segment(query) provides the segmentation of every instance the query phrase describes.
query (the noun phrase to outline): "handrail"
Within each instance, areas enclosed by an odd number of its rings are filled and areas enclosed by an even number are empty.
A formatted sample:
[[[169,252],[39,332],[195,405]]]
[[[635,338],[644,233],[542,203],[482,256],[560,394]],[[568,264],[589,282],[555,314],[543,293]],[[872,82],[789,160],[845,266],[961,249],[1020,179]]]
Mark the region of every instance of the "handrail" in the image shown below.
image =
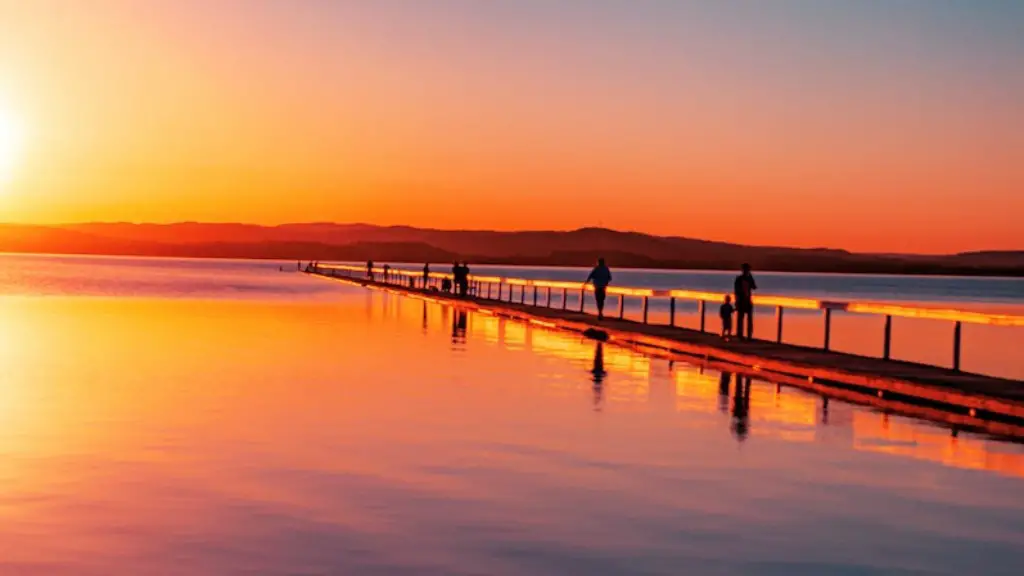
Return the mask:
[[[974,324],[1020,327],[1024,327],[1024,315],[994,314],[960,310],[910,306],[892,303],[876,302],[834,301],[772,295],[753,295],[753,304],[758,306],[813,310],[838,310],[854,313],[911,318],[943,320]],[[609,286],[606,293],[613,295],[647,297],[668,297],[677,299],[718,303],[723,302],[727,292],[694,291],[681,289],[661,290],[646,288]],[[468,280],[475,282],[560,289],[593,291],[593,286],[582,282],[562,281],[508,277],[471,275]],[[317,268],[365,273],[367,267],[337,264],[320,264]],[[423,272],[389,267],[389,273],[409,278],[423,278]],[[454,278],[450,272],[430,272],[429,277],[433,279]],[[374,267],[374,274],[384,274],[384,268]]]

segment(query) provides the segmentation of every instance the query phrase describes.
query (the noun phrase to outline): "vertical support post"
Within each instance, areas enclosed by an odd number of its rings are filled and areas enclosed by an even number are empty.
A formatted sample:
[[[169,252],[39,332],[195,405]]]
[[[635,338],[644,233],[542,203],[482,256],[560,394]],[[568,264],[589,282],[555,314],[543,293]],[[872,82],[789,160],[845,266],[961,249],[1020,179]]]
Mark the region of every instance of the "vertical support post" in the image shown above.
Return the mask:
[[[783,342],[783,332],[784,310],[783,306],[777,306],[776,309],[777,336],[776,341],[779,343]]]
[[[646,324],[648,323],[649,299],[649,296],[644,296],[643,303],[643,323]]]
[[[526,294],[526,285],[522,285],[521,288],[521,293],[520,304],[525,304]]]
[[[567,288],[563,288],[562,291],[562,309],[565,310],[567,309]]]
[[[534,285],[533,290],[533,305],[535,308],[538,304],[538,287]]]
[[[961,348],[962,330],[962,322],[958,320],[955,324],[954,331],[953,358],[953,371],[960,371]]]
[[[891,345],[892,323],[892,315],[886,315],[884,332],[883,353],[883,359],[889,360],[891,356]]]
[[[489,301],[492,297],[492,282],[487,282],[487,288],[486,297]]]
[[[670,297],[670,318],[669,325],[673,327],[675,326],[676,308],[676,301],[675,297]]]
[[[706,314],[706,300],[699,300],[699,313],[700,319],[699,324],[701,333],[705,332]]]
[[[826,308],[824,311],[824,336],[823,349],[827,351],[830,349],[831,318],[831,308]]]
[[[551,307],[552,297],[552,289],[549,285],[546,290],[546,307],[549,308]]]
[[[580,312],[583,313],[585,312],[586,291],[585,287],[581,288],[580,295]]]
[[[621,294],[619,296],[619,305],[618,309],[619,319],[624,319],[625,301],[625,295]]]

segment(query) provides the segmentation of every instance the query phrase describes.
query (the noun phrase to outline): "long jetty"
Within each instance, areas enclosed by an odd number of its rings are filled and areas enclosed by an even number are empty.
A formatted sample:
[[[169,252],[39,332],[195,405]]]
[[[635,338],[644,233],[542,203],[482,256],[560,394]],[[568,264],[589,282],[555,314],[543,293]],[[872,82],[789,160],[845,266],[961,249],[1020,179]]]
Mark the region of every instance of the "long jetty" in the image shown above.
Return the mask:
[[[305,269],[312,274],[374,289],[386,290],[513,318],[553,329],[569,330],[670,356],[677,355],[712,368],[753,375],[779,383],[810,389],[829,397],[846,399],[948,423],[955,429],[973,429],[1015,438],[1024,438],[1024,382],[962,371],[959,365],[963,323],[1024,327],[1024,316],[1004,315],[879,303],[840,302],[766,295],[754,296],[754,306],[773,306],[776,311],[776,339],[726,340],[705,330],[706,304],[723,302],[722,293],[609,286],[607,293],[617,298],[618,311],[601,319],[586,312],[586,295],[594,290],[587,283],[470,275],[470,294],[463,296],[441,290],[442,281],[452,279],[452,274],[379,267],[369,272],[365,266],[319,264]],[[925,318],[953,322],[952,366],[943,367],[891,359],[892,317]],[[884,316],[883,355],[875,358],[830,350],[831,317],[834,310]],[[783,342],[784,312],[786,308],[822,311],[822,347],[816,348]],[[682,300],[698,302],[700,330],[676,326],[676,302]],[[667,324],[650,323],[649,306],[652,298],[669,299],[669,320]],[[642,319],[625,319],[626,298],[641,299]],[[568,308],[568,295],[579,294],[578,307]]]

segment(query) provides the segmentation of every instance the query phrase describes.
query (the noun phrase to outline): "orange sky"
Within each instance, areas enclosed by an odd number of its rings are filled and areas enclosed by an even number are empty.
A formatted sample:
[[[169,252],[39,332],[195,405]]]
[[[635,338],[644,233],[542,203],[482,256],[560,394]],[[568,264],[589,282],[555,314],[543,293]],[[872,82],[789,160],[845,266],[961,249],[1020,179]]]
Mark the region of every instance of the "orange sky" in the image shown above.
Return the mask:
[[[0,221],[43,223],[83,221],[358,221],[452,228],[570,228],[592,225],[760,244],[843,247],[855,250],[941,252],[975,249],[1024,249],[1019,220],[1024,211],[1024,71],[1024,9],[1014,5],[976,8],[923,1],[888,5],[823,5],[813,12],[800,3],[777,2],[768,13],[754,3],[634,3],[465,1],[407,2],[156,1],[0,0],[0,144],[6,115],[20,127],[14,158],[6,179],[0,170]]]

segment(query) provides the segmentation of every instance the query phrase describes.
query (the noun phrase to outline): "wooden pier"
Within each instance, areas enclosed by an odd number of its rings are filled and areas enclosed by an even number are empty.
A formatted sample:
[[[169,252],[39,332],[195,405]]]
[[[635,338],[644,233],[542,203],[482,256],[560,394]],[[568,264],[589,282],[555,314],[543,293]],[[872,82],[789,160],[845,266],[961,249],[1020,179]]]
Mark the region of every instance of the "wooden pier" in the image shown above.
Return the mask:
[[[863,356],[766,340],[724,340],[717,335],[671,325],[661,325],[621,318],[599,318],[576,310],[532,304],[525,296],[503,300],[478,289],[484,296],[461,297],[410,281],[412,274],[405,270],[398,281],[372,280],[347,267],[322,267],[310,271],[316,275],[369,288],[390,291],[516,319],[548,328],[574,331],[603,339],[720,370],[750,375],[777,383],[810,389],[829,397],[844,399],[944,422],[956,429],[972,429],[1024,440],[1024,382],[929,365]]]

